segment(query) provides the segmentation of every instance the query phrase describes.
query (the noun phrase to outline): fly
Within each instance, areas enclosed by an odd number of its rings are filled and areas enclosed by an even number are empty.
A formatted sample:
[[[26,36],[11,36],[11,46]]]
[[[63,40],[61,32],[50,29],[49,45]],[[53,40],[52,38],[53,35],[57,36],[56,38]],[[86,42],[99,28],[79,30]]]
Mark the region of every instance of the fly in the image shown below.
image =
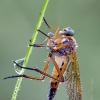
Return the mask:
[[[24,74],[22,75],[9,76],[4,78],[5,79],[11,78],[22,77],[34,80],[44,80],[45,76],[51,78],[50,83],[50,88],[48,94],[48,100],[53,100],[53,99],[55,95],[60,82],[65,82],[68,95],[69,99],[70,100],[82,100],[82,92],[80,78],[80,74],[79,69],[78,62],[76,54],[77,45],[76,41],[73,37],[74,33],[74,30],[69,27],[65,28],[61,31],[59,26],[49,26],[47,22],[43,16],[43,19],[45,23],[48,27],[50,29],[56,29],[56,32],[54,34],[50,33],[46,34],[43,32],[39,30],[38,31],[45,35],[47,38],[40,44],[31,44],[28,46],[41,47],[45,47],[50,49],[50,51],[48,55],[47,56],[46,61],[44,65],[43,71],[39,70],[38,68],[34,68],[24,67],[19,64],[15,61],[12,62],[18,66],[18,67],[29,70],[33,70],[41,74],[43,74],[39,77],[29,76]],[[47,73],[48,65],[50,60],[52,60],[54,66],[53,70],[52,75],[51,75]],[[47,46],[42,45],[47,41]],[[66,72],[65,77],[63,76],[64,72]],[[59,33],[60,37],[57,37],[57,36]]]

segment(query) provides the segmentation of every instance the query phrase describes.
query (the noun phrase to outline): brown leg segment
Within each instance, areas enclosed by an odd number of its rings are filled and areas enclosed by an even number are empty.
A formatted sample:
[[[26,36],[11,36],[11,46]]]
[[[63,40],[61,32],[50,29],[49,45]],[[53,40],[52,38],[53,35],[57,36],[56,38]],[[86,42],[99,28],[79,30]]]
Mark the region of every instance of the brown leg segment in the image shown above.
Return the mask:
[[[44,17],[43,18],[43,19],[45,23],[49,29],[57,29],[55,33],[54,32],[54,37],[53,37],[55,40],[60,30],[60,27],[58,26],[49,26],[49,25]]]
[[[51,59],[55,67],[55,69],[56,69],[60,79],[62,80],[59,82],[64,82],[64,78],[62,73],[59,68],[56,62],[52,56]]]
[[[55,40],[60,30],[60,27],[58,26],[50,26],[49,29],[57,29],[55,33],[54,32],[54,37],[53,37]]]
[[[31,79],[36,80],[43,80],[45,77],[46,76],[42,73],[46,73],[48,66],[48,62],[49,64],[50,57],[47,57],[46,62],[44,66],[44,67],[43,71],[40,71],[40,70],[36,68],[22,67],[22,66],[18,64],[14,61],[12,62],[14,63],[19,67],[24,69],[37,71],[38,72],[44,75],[40,75],[42,76],[40,78],[32,76],[28,76],[24,74],[22,75],[9,76],[4,78],[4,79],[13,78],[22,77]]]
[[[59,68],[57,64],[52,56],[52,54],[50,53],[47,58],[46,61],[43,71],[40,70],[36,68],[32,68],[24,67],[21,66],[15,62],[14,63],[18,66],[25,69],[32,70],[33,70],[40,73],[40,74],[44,74],[40,77],[42,78],[32,77],[34,76],[28,76],[26,75],[23,77],[36,80],[43,80],[45,77],[46,76],[56,80],[59,82],[64,82],[64,78],[62,73],[61,73]],[[51,58],[56,69],[59,75],[59,78],[57,78],[46,73],[48,66],[48,65],[50,58]]]
[[[45,67],[44,68],[43,71],[40,70],[38,69],[32,69],[35,70],[36,72],[39,72],[39,73],[43,74],[42,77],[45,77],[45,76],[52,78],[52,79],[57,80],[58,82],[64,82],[64,78],[62,72],[61,73],[59,68],[53,57],[53,58],[51,53],[48,55],[46,63],[45,63]],[[58,77],[55,77],[46,73],[48,67],[48,60],[51,58],[54,65],[59,75],[59,78]],[[25,78],[30,78],[30,79],[34,79],[34,77],[32,78],[32,76],[27,76]],[[35,80],[41,80],[41,78],[35,78]],[[44,76],[44,75],[46,75]],[[25,68],[26,68],[26,67]]]
[[[36,71],[42,74],[44,74],[42,76],[46,75],[44,76],[46,76],[58,81],[59,82],[64,82],[64,78],[62,73],[59,68],[56,62],[52,56],[51,52],[48,57],[49,58],[50,57],[59,75],[59,78],[57,77],[52,76],[46,73],[48,66],[48,62],[45,63],[45,67],[44,67],[43,71],[38,70],[40,69],[34,70]],[[31,77],[26,77],[29,78],[33,78]],[[48,61],[48,60],[47,59],[47,61]],[[64,68],[64,70],[65,70],[65,69]],[[39,81],[39,78],[38,79]],[[37,80],[37,79],[36,78],[36,80]]]
[[[46,61],[43,71],[40,70],[36,68],[33,68],[23,67],[18,64],[14,61],[13,62],[18,66],[21,68],[31,70],[33,70],[40,73],[41,74],[42,74],[41,78],[36,77],[32,76],[23,75],[19,75],[7,77],[5,79],[9,78],[22,77],[23,77],[35,80],[43,80],[45,77],[46,76],[58,81],[59,82],[64,82],[64,79],[62,73],[61,73],[59,68],[57,64],[53,58],[52,56],[51,58],[52,54],[50,53],[47,58]],[[57,78],[46,73],[48,66],[48,65],[50,58],[52,59],[53,63],[54,64],[56,69],[58,72],[60,78]]]

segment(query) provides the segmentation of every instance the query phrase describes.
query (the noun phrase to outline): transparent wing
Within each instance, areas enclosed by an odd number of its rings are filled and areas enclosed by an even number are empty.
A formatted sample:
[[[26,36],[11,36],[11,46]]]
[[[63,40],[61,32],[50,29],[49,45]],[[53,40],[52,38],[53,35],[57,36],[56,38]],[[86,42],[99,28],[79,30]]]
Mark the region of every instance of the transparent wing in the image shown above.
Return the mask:
[[[74,52],[68,57],[70,57],[69,64],[67,66],[65,77],[65,82],[68,95],[69,100],[82,100],[82,89],[80,79],[80,74],[78,62],[76,54],[76,52]]]

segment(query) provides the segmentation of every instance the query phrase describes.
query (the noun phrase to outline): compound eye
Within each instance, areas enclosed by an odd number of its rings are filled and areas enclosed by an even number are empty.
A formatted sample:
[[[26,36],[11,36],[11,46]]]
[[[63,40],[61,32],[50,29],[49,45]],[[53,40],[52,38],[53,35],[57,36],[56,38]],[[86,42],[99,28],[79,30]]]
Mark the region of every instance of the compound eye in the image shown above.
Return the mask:
[[[66,31],[66,29],[63,29],[63,31]]]
[[[69,30],[72,30],[70,29],[72,28],[68,27]]]

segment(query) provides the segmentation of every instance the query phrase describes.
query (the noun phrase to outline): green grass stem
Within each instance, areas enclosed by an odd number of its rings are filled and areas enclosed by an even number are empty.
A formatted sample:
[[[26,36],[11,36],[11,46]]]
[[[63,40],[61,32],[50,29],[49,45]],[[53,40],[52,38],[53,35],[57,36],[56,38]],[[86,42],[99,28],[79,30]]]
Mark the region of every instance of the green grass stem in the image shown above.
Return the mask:
[[[38,29],[40,28],[42,21],[42,19],[43,17],[48,4],[49,0],[45,0],[42,10],[39,17],[35,28],[32,36],[30,44],[33,44],[35,41],[38,33],[37,30]],[[18,79],[16,83],[15,88],[13,92],[13,94],[11,100],[16,100],[16,98],[18,94],[19,88],[20,90],[21,83],[23,78],[22,77],[18,78]],[[26,53],[25,59],[23,65],[24,66],[26,66],[28,62],[30,55],[32,51],[32,48],[34,47],[29,46]],[[22,74],[24,74],[25,69],[24,71],[23,69]]]

